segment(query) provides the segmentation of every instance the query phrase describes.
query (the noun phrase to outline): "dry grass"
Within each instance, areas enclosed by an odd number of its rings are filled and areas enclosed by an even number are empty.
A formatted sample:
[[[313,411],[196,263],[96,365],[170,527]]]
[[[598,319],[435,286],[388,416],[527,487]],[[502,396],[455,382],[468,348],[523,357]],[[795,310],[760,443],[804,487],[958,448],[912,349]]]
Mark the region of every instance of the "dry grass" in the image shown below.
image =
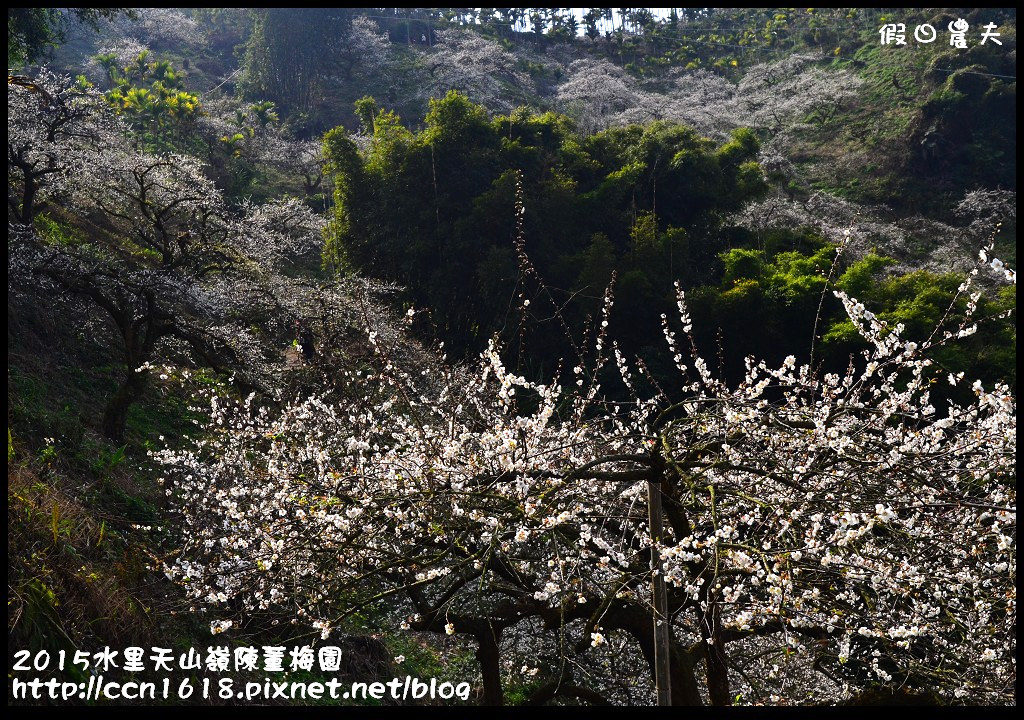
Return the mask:
[[[126,582],[146,571],[145,555],[122,539],[119,533],[82,504],[55,479],[46,478],[27,461],[8,463],[8,611],[9,647],[91,648],[97,644],[126,645],[139,643],[153,631],[153,621],[146,604],[126,588]]]

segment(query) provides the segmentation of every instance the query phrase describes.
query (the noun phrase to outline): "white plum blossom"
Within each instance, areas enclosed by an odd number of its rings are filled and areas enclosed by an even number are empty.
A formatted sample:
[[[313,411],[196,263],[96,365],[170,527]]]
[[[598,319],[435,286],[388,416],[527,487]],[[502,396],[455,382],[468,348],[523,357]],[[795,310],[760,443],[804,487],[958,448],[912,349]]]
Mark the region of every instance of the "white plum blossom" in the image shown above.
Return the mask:
[[[744,379],[732,386],[717,378],[695,349],[680,367],[678,386],[644,397],[633,382],[637,367],[604,335],[585,362],[565,368],[567,383],[536,383],[507,369],[493,343],[474,366],[452,366],[440,358],[409,361],[401,333],[382,321],[366,327],[374,358],[371,367],[341,372],[337,390],[272,405],[252,399],[211,403],[214,431],[182,449],[159,452],[170,494],[189,534],[166,570],[200,606],[222,593],[246,615],[267,613],[338,625],[354,608],[386,599],[396,607],[396,627],[471,637],[478,643],[481,669],[493,689],[501,667],[537,666],[525,648],[538,643],[590,673],[598,673],[598,653],[610,644],[642,662],[650,657],[652,551],[668,586],[678,697],[685,702],[730,702],[736,693],[763,703],[798,684],[807,697],[833,703],[874,685],[928,687],[952,698],[964,690],[978,702],[1012,702],[1015,611],[1015,400],[1007,386],[976,383],[970,403],[932,404],[930,344],[956,341],[959,329],[942,329],[928,342],[912,345],[853,298],[837,293],[870,348],[842,374],[817,375],[792,356],[776,367],[751,359]],[[665,500],[665,534],[655,543],[649,535],[645,504],[648,483],[659,483]],[[605,366],[635,390],[631,402],[604,397],[595,379]],[[680,290],[680,326],[693,323]],[[673,356],[680,354],[666,317],[666,339]]]

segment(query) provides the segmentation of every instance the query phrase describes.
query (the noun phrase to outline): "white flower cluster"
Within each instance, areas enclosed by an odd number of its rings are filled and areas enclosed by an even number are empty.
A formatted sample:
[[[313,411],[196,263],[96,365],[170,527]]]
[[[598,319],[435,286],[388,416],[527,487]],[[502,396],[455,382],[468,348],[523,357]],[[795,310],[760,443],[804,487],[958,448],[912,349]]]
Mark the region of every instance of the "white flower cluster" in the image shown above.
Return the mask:
[[[686,363],[666,323],[666,338],[681,375],[677,388],[644,398],[635,379],[640,369],[600,330],[594,356],[567,370],[569,385],[536,383],[507,369],[493,343],[472,369],[433,360],[403,361],[401,332],[379,318],[365,328],[374,360],[335,379],[340,389],[272,407],[257,399],[211,402],[209,432],[184,449],[158,452],[185,535],[181,552],[165,568],[199,606],[275,615],[329,632],[355,607],[387,597],[402,627],[474,638],[501,656],[510,673],[538,662],[514,647],[549,641],[579,667],[594,667],[609,644],[640,659],[650,647],[651,579],[665,578],[676,655],[702,659],[683,672],[702,673],[715,694],[732,686],[760,703],[783,697],[838,701],[856,687],[924,682],[950,696],[965,689],[976,702],[1012,702],[1015,644],[1015,399],[1006,386],[976,386],[971,403],[932,403],[930,343],[910,344],[854,298],[838,295],[870,347],[844,374],[818,374],[791,356],[776,367],[751,359],[741,382],[727,385],[692,348]],[[607,399],[598,391],[597,372],[611,359],[633,398]],[[652,482],[663,494],[666,530],[652,539],[645,504]],[[685,329],[692,323],[681,291],[678,318]],[[517,643],[496,642],[507,632]],[[765,678],[758,687],[741,678]]]

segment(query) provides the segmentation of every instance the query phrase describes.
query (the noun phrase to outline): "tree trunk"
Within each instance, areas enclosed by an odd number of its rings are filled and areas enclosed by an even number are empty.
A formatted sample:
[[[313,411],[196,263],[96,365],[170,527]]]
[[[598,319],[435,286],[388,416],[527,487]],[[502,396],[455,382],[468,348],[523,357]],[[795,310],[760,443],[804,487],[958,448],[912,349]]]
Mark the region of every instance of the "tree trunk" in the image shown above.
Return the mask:
[[[23,224],[31,224],[35,210],[35,199],[37,187],[34,177],[26,169],[25,174],[25,182],[21,212],[19,219]]]
[[[724,644],[722,640],[720,615],[717,607],[713,607],[708,610],[708,621],[711,625],[710,642],[709,644],[706,637],[703,642],[705,646],[707,669],[707,684],[711,704],[716,706],[731,705],[732,701]]]
[[[476,656],[480,664],[483,681],[484,696],[482,704],[490,706],[500,706],[504,704],[499,661],[499,645],[501,630],[491,625],[487,630],[478,634],[477,638],[479,645]]]
[[[650,565],[652,572],[653,611],[652,622],[654,653],[654,674],[657,702],[658,706],[668,706],[672,704],[671,696],[672,692],[670,676],[670,631],[667,604],[667,590],[658,545],[663,541],[662,499],[660,467],[655,466],[655,475],[648,483],[648,504],[650,533],[653,544],[651,548]]]
[[[677,706],[703,706],[704,702],[699,690],[692,660],[686,651],[670,636],[669,654],[670,660],[670,682],[672,705]],[[653,680],[655,676],[655,650],[650,615],[645,613],[625,612],[616,612],[612,610],[606,616],[605,627],[616,627],[627,632],[636,640],[647,663]]]
[[[103,433],[107,438],[119,443],[123,438],[126,427],[127,413],[130,407],[140,396],[145,386],[147,379],[147,371],[135,372],[134,367],[129,367],[127,377],[107,405],[105,409],[102,424]]]
[[[670,666],[670,677],[672,692],[672,705],[677,706],[700,706],[704,704],[699,689],[692,660],[689,654],[674,642],[670,648],[671,661]]]

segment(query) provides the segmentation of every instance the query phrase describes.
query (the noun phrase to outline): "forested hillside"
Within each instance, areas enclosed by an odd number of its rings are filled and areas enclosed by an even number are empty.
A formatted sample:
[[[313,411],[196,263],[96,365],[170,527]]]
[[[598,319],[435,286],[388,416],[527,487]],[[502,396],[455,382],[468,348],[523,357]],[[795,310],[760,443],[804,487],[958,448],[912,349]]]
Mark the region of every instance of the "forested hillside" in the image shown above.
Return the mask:
[[[9,704],[566,705],[1015,704],[1016,12],[1008,9],[282,8],[232,9],[29,8],[8,10],[8,390]]]

